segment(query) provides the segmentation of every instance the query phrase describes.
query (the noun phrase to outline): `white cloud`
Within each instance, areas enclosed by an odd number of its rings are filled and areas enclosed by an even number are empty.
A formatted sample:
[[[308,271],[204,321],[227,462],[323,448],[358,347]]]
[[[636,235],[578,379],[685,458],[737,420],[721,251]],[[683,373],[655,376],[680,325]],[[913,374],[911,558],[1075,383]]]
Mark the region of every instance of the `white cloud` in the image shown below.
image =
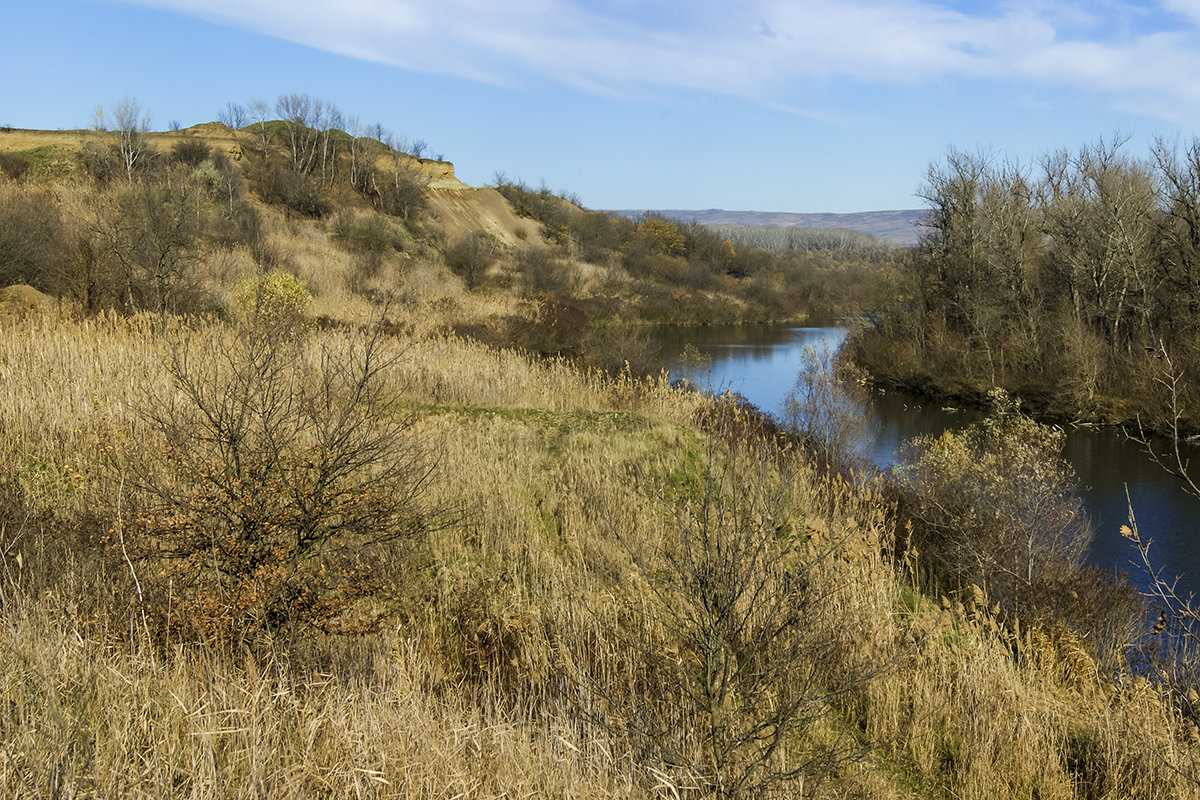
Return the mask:
[[[1179,15],[1190,20],[1194,23],[1200,23],[1200,0],[1163,0],[1162,7],[1168,11]]]
[[[665,86],[707,90],[783,105],[803,103],[803,88],[840,76],[867,84],[908,84],[959,77],[1014,81],[1023,92],[1050,85],[1086,91],[1119,107],[1134,103],[1159,115],[1200,115],[1200,94],[1192,83],[1200,68],[1200,0],[1161,0],[1162,13],[1148,15],[1143,7],[1108,4],[1080,12],[1077,5],[1049,0],[1010,2],[983,11],[927,0],[849,0],[833,3],[810,0],[640,0],[524,0],[519,4],[490,0],[343,0],[334,11],[326,0],[126,0],[249,29],[343,55],[421,71],[499,83],[519,83],[533,75],[593,92],[617,94]],[[1131,14],[1151,33],[1121,34]]]

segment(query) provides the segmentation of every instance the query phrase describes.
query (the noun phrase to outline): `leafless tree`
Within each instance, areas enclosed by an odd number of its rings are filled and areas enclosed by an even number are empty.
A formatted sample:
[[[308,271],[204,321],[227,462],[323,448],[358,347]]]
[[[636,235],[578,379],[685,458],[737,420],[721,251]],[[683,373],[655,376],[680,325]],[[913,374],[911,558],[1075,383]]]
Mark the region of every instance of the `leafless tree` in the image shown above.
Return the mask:
[[[1167,634],[1164,640],[1173,643],[1166,654],[1173,685],[1177,688],[1194,688],[1200,679],[1197,660],[1200,656],[1200,606],[1193,595],[1182,593],[1178,586],[1178,577],[1164,575],[1164,566],[1155,563],[1151,553],[1152,537],[1144,536],[1137,523],[1131,500],[1128,511],[1128,525],[1122,527],[1122,533],[1136,549],[1138,564],[1148,579],[1147,597],[1161,609],[1156,633]],[[1192,393],[1165,344],[1160,341],[1156,355],[1161,369],[1155,380],[1162,392],[1168,431],[1165,451],[1161,440],[1152,436],[1139,419],[1137,432],[1129,434],[1144,450],[1155,463],[1179,480],[1182,491],[1200,499],[1200,482],[1183,446],[1185,412],[1191,401]]]
[[[838,764],[862,754],[851,741],[837,737],[821,739],[809,735],[830,712],[832,699],[879,674],[890,658],[881,652],[848,656],[855,664],[831,665],[843,656],[829,628],[818,621],[840,587],[824,572],[841,545],[835,534],[818,544],[790,527],[789,457],[774,448],[724,438],[746,423],[733,404],[724,404],[707,452],[707,466],[689,501],[663,504],[679,509],[662,543],[656,547],[624,542],[636,569],[618,603],[617,623],[599,609],[592,610],[593,625],[604,630],[605,646],[626,653],[631,662],[611,675],[600,674],[606,668],[583,657],[574,663],[582,714],[608,734],[631,744],[637,759],[669,786],[699,788],[705,797],[732,798],[773,796],[799,781],[811,792]]]
[[[276,111],[286,126],[287,143],[290,151],[292,169],[298,174],[306,175],[313,170],[319,153],[321,137],[321,132],[324,128],[326,108],[325,103],[306,94],[293,94],[280,95],[275,106]]]
[[[110,112],[103,116],[103,129],[109,129],[115,139],[115,147],[128,181],[132,182],[137,167],[147,153],[147,134],[149,130],[150,120],[148,115],[144,115],[136,99],[124,98],[115,104]]]
[[[249,119],[249,113],[245,107],[237,103],[229,102],[218,112],[218,121],[225,125],[235,132],[238,131],[246,125]]]
[[[295,631],[298,625],[342,632],[363,632],[377,625],[384,604],[359,604],[379,590],[377,561],[397,557],[395,547],[412,541],[444,517],[424,502],[434,466],[429,448],[412,432],[413,416],[398,412],[384,391],[385,377],[403,354],[391,349],[379,321],[361,335],[314,339],[298,314],[282,314],[264,297],[230,344],[219,337],[179,337],[167,360],[170,389],[150,392],[140,412],[165,448],[165,460],[149,458],[139,449],[112,457],[139,512],[124,531],[133,558],[146,565],[158,595],[155,608],[169,626],[186,628],[219,646],[244,641],[261,631]]]
[[[856,380],[848,364],[839,365],[837,350],[826,341],[818,345],[805,347],[802,352],[800,369],[783,402],[783,420],[795,431],[808,439],[817,457],[826,463],[831,470],[854,469],[860,462],[859,448],[870,434],[869,394],[864,381]]]
[[[270,119],[270,106],[265,100],[257,98],[251,100],[248,113],[258,135],[261,153],[266,154],[269,144],[269,129],[267,124]]]

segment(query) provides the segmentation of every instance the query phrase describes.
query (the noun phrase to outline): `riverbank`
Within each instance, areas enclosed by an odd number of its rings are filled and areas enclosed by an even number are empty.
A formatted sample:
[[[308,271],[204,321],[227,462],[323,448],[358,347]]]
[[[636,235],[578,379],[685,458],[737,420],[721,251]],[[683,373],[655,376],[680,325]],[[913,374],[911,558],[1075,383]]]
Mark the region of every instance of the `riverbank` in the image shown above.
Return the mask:
[[[118,798],[156,794],[394,794],[410,797],[549,795],[579,798],[636,797],[703,791],[718,779],[713,763],[819,797],[1077,797],[1080,783],[1110,786],[1124,797],[1188,796],[1191,785],[1145,746],[1187,765],[1200,756],[1168,688],[1101,673],[1089,639],[1050,620],[1009,620],[981,596],[936,597],[919,588],[920,561],[895,561],[896,521],[890,499],[875,484],[847,485],[769,441],[745,437],[748,419],[740,410],[654,380],[614,377],[393,322],[377,353],[387,369],[363,421],[371,430],[400,421],[418,453],[434,454],[419,502],[456,511],[419,535],[326,554],[310,590],[324,591],[341,570],[370,566],[366,595],[278,593],[289,615],[239,617],[255,635],[208,642],[202,622],[221,618],[229,598],[259,602],[212,577],[184,585],[177,562],[159,560],[145,536],[201,547],[211,538],[177,538],[202,521],[206,531],[226,531],[202,492],[167,508],[106,467],[106,459],[126,459],[185,487],[190,478],[162,456],[171,441],[144,411],[172,382],[173,352],[235,354],[244,344],[236,324],[172,324],[165,333],[158,318],[49,319],[0,320],[0,531],[5,579],[0,586],[0,711],[3,793],[15,796],[57,792]],[[293,343],[319,378],[321,365],[352,364],[370,330],[307,327]],[[731,608],[745,624],[774,634],[744,642],[714,619],[707,639],[689,621],[721,598],[700,593],[715,579],[754,587]],[[781,733],[773,761],[720,734],[762,723]],[[700,663],[728,663],[733,690],[716,706],[707,702]],[[343,493],[341,513],[354,513],[371,499],[368,470]],[[732,561],[703,562],[697,537],[710,537]],[[244,579],[273,582],[287,577],[269,569]],[[289,519],[266,506],[273,527]],[[300,372],[280,386],[307,386]],[[796,716],[772,716],[786,702]]]
[[[1139,426],[1148,434],[1186,439],[1200,434],[1200,421],[1182,393],[1176,398],[1174,408],[1168,387],[1171,379],[1161,360],[1150,365],[1113,367],[1104,375],[1093,375],[1082,387],[1071,370],[1064,369],[1057,377],[1049,364],[1034,375],[1000,372],[994,381],[981,374],[977,365],[968,368],[970,348],[922,347],[918,341],[899,341],[864,326],[847,339],[847,356],[868,375],[875,385],[888,389],[898,389],[940,400],[952,405],[986,409],[988,393],[997,386],[1020,400],[1023,411],[1041,422],[1063,426],[1138,430]],[[1179,382],[1180,391],[1187,390],[1187,383]],[[1123,392],[1111,391],[1104,387],[1122,388]]]
[[[1144,528],[1155,540],[1155,556],[1165,573],[1179,577],[1181,588],[1200,593],[1200,551],[1194,545],[1193,520],[1200,516],[1200,501],[1182,491],[1175,477],[1151,461],[1141,444],[1126,437],[1117,426],[1074,425],[1045,416],[1039,418],[1065,431],[1063,452],[1078,476],[1078,489],[1096,533],[1088,557],[1091,564],[1119,573],[1133,570],[1132,580],[1144,589],[1147,578],[1139,569],[1131,567],[1132,549],[1119,530],[1128,523],[1130,501]],[[696,358],[689,362],[664,362],[668,366],[689,374],[693,381],[719,392],[726,389],[738,392],[765,412],[781,416],[784,396],[793,388],[806,346],[821,350],[836,349],[844,332],[839,328],[768,326],[754,328],[735,326],[727,328],[664,330],[663,349],[672,353],[692,344]],[[870,402],[855,413],[864,427],[859,456],[885,470],[894,462],[901,447],[916,437],[936,437],[983,418],[987,411],[977,399],[914,394],[891,383],[872,392]],[[1182,442],[1184,458],[1200,464],[1200,448]],[[1154,445],[1167,450],[1170,440],[1153,438]]]

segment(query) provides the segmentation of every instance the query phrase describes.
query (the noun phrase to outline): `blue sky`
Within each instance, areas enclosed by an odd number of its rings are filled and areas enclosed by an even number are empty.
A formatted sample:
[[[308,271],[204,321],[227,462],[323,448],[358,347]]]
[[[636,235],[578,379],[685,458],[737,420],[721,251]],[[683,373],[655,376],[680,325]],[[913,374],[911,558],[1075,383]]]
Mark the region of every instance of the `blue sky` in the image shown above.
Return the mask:
[[[28,128],[87,128],[97,106],[135,97],[158,129],[214,120],[223,105],[299,91],[336,104],[344,112],[429,144],[429,152],[454,161],[459,178],[478,186],[500,173],[576,194],[591,208],[671,208],[846,212],[920,207],[916,194],[927,166],[951,147],[991,152],[1029,164],[1048,151],[1127,134],[1131,154],[1144,156],[1154,136],[1187,140],[1200,131],[1200,0],[1068,2],[1035,0],[1000,3],[857,0],[827,3],[798,0],[211,0],[8,0],[1,15],[7,35],[0,56],[0,124]]]

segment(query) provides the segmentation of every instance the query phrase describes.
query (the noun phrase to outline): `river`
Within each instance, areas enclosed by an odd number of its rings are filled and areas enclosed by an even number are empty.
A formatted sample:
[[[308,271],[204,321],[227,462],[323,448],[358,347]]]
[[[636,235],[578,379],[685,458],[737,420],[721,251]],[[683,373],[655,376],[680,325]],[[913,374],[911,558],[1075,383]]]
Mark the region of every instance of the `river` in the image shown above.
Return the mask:
[[[1147,576],[1130,563],[1136,553],[1119,532],[1129,516],[1126,488],[1142,535],[1153,539],[1152,554],[1166,576],[1179,576],[1181,594],[1200,593],[1200,500],[1182,492],[1180,481],[1155,464],[1139,445],[1113,430],[1067,429],[1064,454],[1079,475],[1082,494],[1096,532],[1088,558],[1094,564],[1129,573],[1135,583],[1145,586]],[[770,325],[665,328],[658,335],[673,376],[687,374],[693,381],[714,391],[736,391],[765,412],[781,415],[782,401],[796,379],[804,346],[837,348],[845,334],[839,327],[789,327]],[[901,392],[874,393],[870,407],[871,424],[862,454],[881,467],[893,464],[897,450],[912,437],[961,427],[982,417],[976,410],[950,410],[944,403]],[[677,358],[689,343],[710,361],[697,366]],[[1200,448],[1191,447],[1191,461],[1200,467]]]

